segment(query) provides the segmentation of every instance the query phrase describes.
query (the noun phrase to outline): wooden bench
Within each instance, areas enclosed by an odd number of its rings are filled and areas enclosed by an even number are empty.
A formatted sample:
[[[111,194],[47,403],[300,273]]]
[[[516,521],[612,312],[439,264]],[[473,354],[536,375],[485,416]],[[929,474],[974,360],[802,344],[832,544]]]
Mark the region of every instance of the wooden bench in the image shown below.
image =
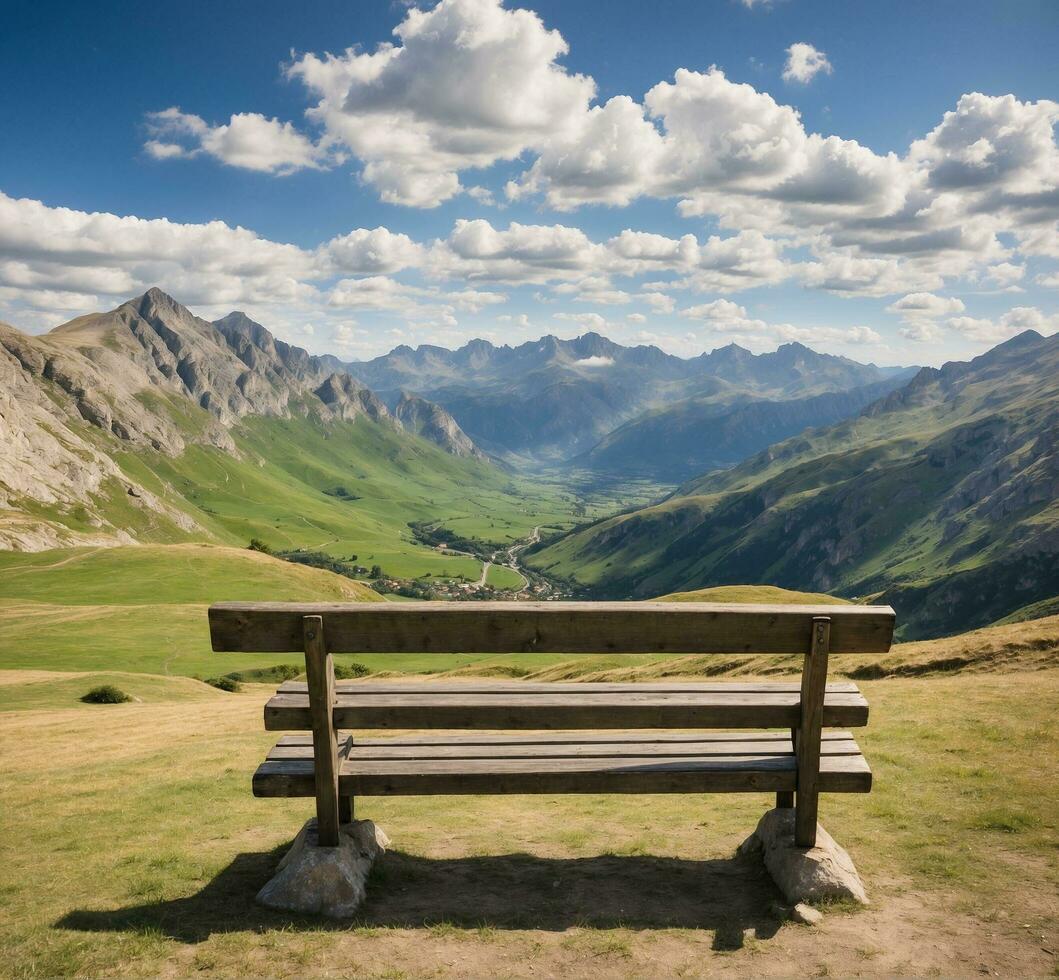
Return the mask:
[[[253,776],[253,793],[260,797],[315,797],[321,846],[337,845],[340,823],[351,821],[356,796],[486,794],[775,792],[777,807],[795,807],[797,845],[814,846],[820,792],[869,792],[873,776],[851,733],[823,729],[865,726],[869,707],[854,683],[826,683],[829,653],[883,653],[891,646],[895,616],[890,607],[845,605],[813,606],[726,605],[701,603],[462,603],[389,604],[220,603],[208,610],[213,649],[219,652],[304,652],[307,682],[285,682],[264,708],[266,730],[312,733],[283,736]],[[577,654],[803,654],[801,682],[619,683],[335,683],[332,653],[557,653]],[[366,739],[339,733],[343,729],[468,729],[483,734],[438,734]],[[486,734],[493,730],[533,730],[529,735]],[[612,730],[615,734],[577,734],[578,729]],[[741,730],[677,733],[680,728]]]

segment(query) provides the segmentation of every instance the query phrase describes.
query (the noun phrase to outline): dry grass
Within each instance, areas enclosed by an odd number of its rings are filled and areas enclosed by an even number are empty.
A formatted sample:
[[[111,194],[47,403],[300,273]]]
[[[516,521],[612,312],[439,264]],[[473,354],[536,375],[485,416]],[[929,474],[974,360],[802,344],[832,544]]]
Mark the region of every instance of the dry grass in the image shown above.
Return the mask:
[[[1054,706],[1059,698],[1059,670],[865,681],[873,722],[859,737],[877,775],[870,797],[825,797],[821,820],[851,850],[875,900],[869,911],[830,910],[819,930],[783,924],[771,909],[777,895],[759,868],[732,860],[734,848],[770,801],[759,796],[409,798],[363,800],[358,813],[384,825],[396,848],[381,861],[361,920],[341,926],[265,912],[252,899],[310,809],[306,801],[253,800],[248,777],[274,737],[260,730],[264,687],[229,696],[207,688],[192,699],[185,680],[151,678],[136,704],[104,706],[79,705],[72,697],[99,675],[82,675],[42,689],[39,672],[3,686],[9,710],[0,715],[0,950],[0,974],[19,976],[88,975],[460,976],[831,975],[916,973],[1033,975],[1052,972],[1057,941],[1056,795]]]

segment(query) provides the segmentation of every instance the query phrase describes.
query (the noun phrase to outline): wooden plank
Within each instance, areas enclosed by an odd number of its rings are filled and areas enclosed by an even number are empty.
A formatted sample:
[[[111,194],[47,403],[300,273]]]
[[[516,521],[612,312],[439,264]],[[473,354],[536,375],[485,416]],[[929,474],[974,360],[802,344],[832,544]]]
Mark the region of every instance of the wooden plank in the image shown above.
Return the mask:
[[[210,607],[209,618],[214,651],[287,652],[301,649],[301,617],[315,614],[324,618],[327,646],[332,652],[379,653],[638,653],[685,654],[802,653],[810,644],[813,616],[828,615],[832,620],[832,650],[844,653],[877,653],[889,650],[894,626],[894,611],[888,606],[792,606],[739,604],[634,602],[600,603],[435,602],[398,604],[368,603],[219,603]]]
[[[766,743],[783,742],[792,743],[792,735],[778,731],[746,732],[704,732],[678,733],[665,731],[608,733],[571,732],[537,732],[530,735],[495,733],[384,736],[377,738],[357,738],[355,744],[359,747],[386,746],[436,746],[463,744],[470,746],[487,745],[524,744],[535,745],[590,744],[594,742],[647,743],[665,744],[687,742],[714,743],[732,741],[752,741]],[[311,735],[291,733],[280,736],[276,746],[290,747],[312,745]],[[854,738],[850,732],[826,730],[821,735],[822,744],[850,741]],[[344,744],[350,749],[354,743],[350,734]]]
[[[668,759],[660,761],[653,757],[623,757],[612,759],[580,759],[400,760],[361,762],[355,758],[343,761],[339,789],[345,795],[397,796],[402,795],[645,793],[762,792],[791,792],[796,786],[796,763],[791,755],[755,759],[723,757]],[[263,797],[312,796],[312,763],[307,760],[274,760],[264,762],[254,775],[254,794]],[[823,759],[819,781],[820,792],[868,792],[872,776],[862,756],[834,756]]]
[[[306,698],[313,736],[314,780],[318,826],[318,840],[321,847],[338,847],[340,822],[338,742],[333,717],[333,707],[335,699],[333,661],[325,645],[322,617],[309,615],[303,618],[303,639],[308,691]]]
[[[566,696],[495,694],[453,696],[440,699],[421,694],[355,695],[347,692],[338,695],[334,711],[335,727],[348,729],[397,728],[409,729],[452,728],[505,730],[552,729],[759,728],[763,727],[790,728],[800,724],[800,696],[797,692],[733,693],[630,694],[593,692],[577,699]],[[311,726],[308,695],[283,693],[273,696],[264,708],[265,729],[272,731],[308,730]],[[868,704],[860,694],[829,693],[824,700],[824,724],[830,727],[859,727],[867,724]]]
[[[821,753],[821,732],[824,724],[826,679],[827,675],[831,621],[826,617],[819,617],[814,622],[812,643],[806,654],[803,668],[801,692],[801,718],[796,734],[797,776],[797,794],[795,804],[795,841],[798,847],[812,848],[816,842]]]
[[[568,693],[575,695],[591,693],[683,693],[687,692],[758,693],[785,693],[800,692],[800,680],[785,682],[749,682],[735,680],[703,683],[699,682],[646,682],[638,683],[608,682],[579,682],[533,683],[520,681],[498,682],[383,682],[367,681],[336,681],[336,694],[429,694],[437,696],[506,693],[559,695]],[[855,682],[836,681],[827,684],[827,691],[833,693],[860,693]],[[277,689],[277,693],[305,693],[307,689],[305,681],[284,681]]]
[[[530,737],[512,741],[492,742],[456,737],[434,744],[396,739],[358,741],[349,757],[358,761],[379,761],[398,759],[568,758],[579,757],[613,758],[623,756],[675,757],[793,755],[793,747],[789,738],[779,740],[748,735],[745,740],[699,738],[675,740],[650,739],[632,740],[540,741]],[[312,747],[306,740],[295,742],[282,740],[268,754],[269,759],[312,759]],[[822,755],[860,755],[860,749],[851,736],[841,740],[831,739],[823,742]]]

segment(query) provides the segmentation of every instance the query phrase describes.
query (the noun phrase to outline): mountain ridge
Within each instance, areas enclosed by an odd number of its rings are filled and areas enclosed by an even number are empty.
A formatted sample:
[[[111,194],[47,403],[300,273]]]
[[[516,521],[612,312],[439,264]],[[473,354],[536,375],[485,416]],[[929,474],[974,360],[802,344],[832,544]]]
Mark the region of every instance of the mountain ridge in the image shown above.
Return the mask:
[[[976,627],[1059,591],[1059,339],[1027,332],[972,360],[920,371],[908,385],[868,405],[858,415],[822,429],[810,430],[770,447],[731,468],[691,479],[660,504],[600,521],[527,552],[526,562],[550,574],[576,578],[589,595],[640,597],[663,592],[748,582],[832,592],[851,598],[871,595],[896,607],[906,639]]]
[[[131,476],[115,462],[114,453],[145,450],[176,458],[197,444],[239,456],[232,429],[248,418],[288,419],[310,415],[347,423],[361,419],[401,435],[406,431],[377,396],[348,373],[332,371],[326,361],[283,342],[243,314],[233,313],[214,324],[198,317],[157,287],[108,311],[82,316],[34,337],[9,326],[0,326],[0,442],[11,449],[0,462],[0,545],[29,550],[75,543],[133,543],[132,526],[157,521],[183,534],[202,532],[201,520],[167,501],[165,489]],[[466,437],[456,446],[457,427],[437,408],[434,426],[406,436],[439,440],[440,448],[484,460]],[[130,524],[120,527],[103,514],[126,514]],[[73,522],[55,519],[57,512],[85,515]]]
[[[814,351],[798,343],[785,344],[773,352],[756,355],[733,344],[688,359],[669,354],[652,345],[625,347],[593,331],[568,341],[549,335],[517,345],[497,346],[480,338],[453,350],[435,345],[401,346],[368,361],[339,363],[388,401],[401,392],[415,393],[442,405],[477,444],[503,458],[558,462],[583,457],[618,427],[644,413],[693,397],[727,403],[760,398],[777,400],[847,390],[896,377],[909,369],[881,367]]]

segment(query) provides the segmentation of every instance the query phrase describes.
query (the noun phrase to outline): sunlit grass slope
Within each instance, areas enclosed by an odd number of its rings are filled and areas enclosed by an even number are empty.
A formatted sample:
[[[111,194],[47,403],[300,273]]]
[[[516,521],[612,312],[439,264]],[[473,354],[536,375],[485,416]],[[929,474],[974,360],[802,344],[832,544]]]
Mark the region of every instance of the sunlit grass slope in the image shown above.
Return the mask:
[[[0,552],[0,595],[6,600],[27,600],[58,605],[129,605],[207,603],[230,600],[341,600],[378,601],[380,597],[363,584],[326,571],[294,564],[246,549],[200,544],[109,548],[82,548],[30,553]]]
[[[788,605],[811,604],[846,604],[847,600],[821,593],[802,592],[772,586],[754,585],[722,586],[686,592],[678,592],[659,597],[657,601],[688,602],[743,603],[782,604]]]
[[[380,565],[385,573],[403,578],[426,574],[477,579],[482,565],[472,557],[451,557],[416,543],[408,526],[409,521],[431,520],[501,545],[526,537],[536,524],[571,524],[576,498],[560,485],[518,478],[491,464],[453,456],[425,441],[368,421],[324,422],[311,415],[286,419],[249,418],[233,433],[240,456],[196,444],[172,459],[150,452],[114,454],[128,474],[191,515],[210,536],[227,543],[244,545],[255,536],[277,549],[308,548],[347,558],[355,554],[362,565]]]
[[[297,659],[276,656],[216,655],[210,651],[206,611],[210,602],[229,600],[326,601],[382,601],[380,597],[365,586],[333,573],[292,564],[249,550],[209,545],[184,544],[95,549],[84,548],[27,554],[0,551],[0,668],[18,667],[57,670],[121,670],[165,674],[211,676],[231,670],[261,667]]]

